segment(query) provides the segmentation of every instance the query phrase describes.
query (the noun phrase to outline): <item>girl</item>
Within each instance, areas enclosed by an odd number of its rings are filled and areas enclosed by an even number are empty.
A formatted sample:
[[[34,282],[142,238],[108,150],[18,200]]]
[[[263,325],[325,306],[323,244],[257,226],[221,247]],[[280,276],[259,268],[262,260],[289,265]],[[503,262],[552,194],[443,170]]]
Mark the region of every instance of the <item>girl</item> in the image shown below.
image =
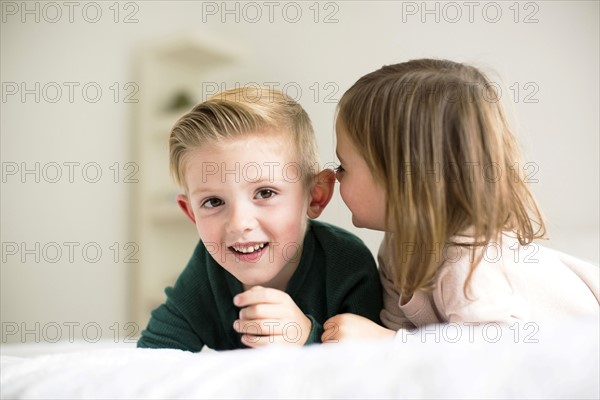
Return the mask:
[[[399,329],[445,322],[494,322],[510,324],[516,321],[538,322],[578,316],[599,316],[599,267],[535,244],[532,240],[544,237],[545,229],[541,214],[520,170],[517,144],[502,110],[497,92],[485,76],[474,67],[444,60],[422,59],[384,67],[359,79],[341,98],[336,122],[337,152],[340,163],[337,173],[342,198],[351,211],[354,225],[387,232],[378,255],[384,292],[383,327],[354,314],[341,314],[329,319],[322,337],[324,342],[354,337],[392,336]]]

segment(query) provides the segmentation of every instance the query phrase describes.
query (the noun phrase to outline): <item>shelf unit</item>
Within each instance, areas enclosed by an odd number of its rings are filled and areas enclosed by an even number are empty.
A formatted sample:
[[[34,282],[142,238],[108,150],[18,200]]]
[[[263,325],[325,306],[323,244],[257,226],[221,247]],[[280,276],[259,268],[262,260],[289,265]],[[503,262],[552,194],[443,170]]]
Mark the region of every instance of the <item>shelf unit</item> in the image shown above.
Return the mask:
[[[198,240],[195,226],[178,208],[176,197],[180,191],[170,176],[168,158],[168,137],[173,124],[195,104],[202,99],[202,83],[235,65],[235,52],[225,45],[198,33],[184,33],[150,43],[142,47],[137,55],[137,75],[140,92],[135,121],[133,146],[136,162],[139,167],[139,182],[133,186],[131,214],[132,233],[139,248],[137,256],[138,261],[131,277],[132,301],[130,314],[141,330],[146,326],[152,310],[165,301],[164,288],[173,285],[177,277],[186,265]]]

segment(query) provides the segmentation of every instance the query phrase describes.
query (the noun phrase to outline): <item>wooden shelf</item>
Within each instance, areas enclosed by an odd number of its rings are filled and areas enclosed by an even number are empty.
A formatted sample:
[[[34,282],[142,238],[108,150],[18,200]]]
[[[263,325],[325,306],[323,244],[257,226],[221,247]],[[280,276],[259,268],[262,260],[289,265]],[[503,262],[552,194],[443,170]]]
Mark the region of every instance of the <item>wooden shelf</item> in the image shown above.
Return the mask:
[[[175,199],[177,189],[168,172],[168,137],[175,122],[194,106],[185,104],[174,111],[178,97],[188,97],[192,102],[202,97],[197,91],[210,72],[232,66],[238,57],[238,52],[219,40],[198,32],[186,32],[153,41],[140,47],[138,54],[138,83],[143,89],[137,109],[134,141],[139,169],[139,183],[134,186],[137,203],[133,208],[133,231],[136,235],[135,240],[139,245],[139,261],[131,285],[135,295],[132,318],[142,325],[146,323],[152,309],[164,301],[164,288],[172,284],[187,263],[198,241],[195,227],[178,207]]]

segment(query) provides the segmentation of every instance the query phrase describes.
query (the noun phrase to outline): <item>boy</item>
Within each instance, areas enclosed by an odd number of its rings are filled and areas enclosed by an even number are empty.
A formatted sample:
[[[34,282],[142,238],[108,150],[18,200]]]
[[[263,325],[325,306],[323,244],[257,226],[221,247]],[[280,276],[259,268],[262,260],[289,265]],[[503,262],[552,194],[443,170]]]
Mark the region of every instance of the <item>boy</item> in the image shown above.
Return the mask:
[[[170,162],[173,175],[184,192],[177,199],[180,209],[195,223],[200,239],[191,259],[173,287],[166,289],[167,301],[155,310],[138,343],[138,347],[173,348],[197,352],[205,346],[217,350],[262,346],[274,343],[306,344],[321,342],[324,321],[339,313],[356,313],[379,323],[382,293],[376,266],[371,253],[357,237],[339,228],[310,220],[319,216],[331,199],[335,177],[332,170],[316,171],[317,161],[316,141],[309,117],[300,105],[281,92],[271,89],[245,87],[223,92],[198,105],[174,125],[170,138]]]

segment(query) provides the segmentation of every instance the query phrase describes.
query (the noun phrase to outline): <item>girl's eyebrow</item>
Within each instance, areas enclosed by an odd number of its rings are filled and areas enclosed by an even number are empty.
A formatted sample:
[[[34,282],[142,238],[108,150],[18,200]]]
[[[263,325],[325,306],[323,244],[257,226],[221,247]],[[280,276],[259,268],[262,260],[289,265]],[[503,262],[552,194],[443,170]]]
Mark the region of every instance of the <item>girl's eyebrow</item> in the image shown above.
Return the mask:
[[[343,159],[339,154],[337,150],[337,148],[335,152],[337,157],[340,161],[343,161]]]

